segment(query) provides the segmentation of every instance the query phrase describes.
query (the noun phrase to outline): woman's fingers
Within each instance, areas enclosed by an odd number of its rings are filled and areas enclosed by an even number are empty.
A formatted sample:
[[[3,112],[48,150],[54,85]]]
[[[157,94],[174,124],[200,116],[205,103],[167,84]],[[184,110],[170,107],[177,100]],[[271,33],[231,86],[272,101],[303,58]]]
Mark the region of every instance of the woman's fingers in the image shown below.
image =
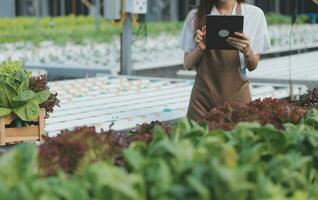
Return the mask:
[[[198,43],[203,41],[203,37],[199,35],[198,36],[197,34],[195,39],[197,43],[198,41]]]
[[[202,37],[206,35],[206,26],[205,26],[201,28],[203,29],[199,30],[200,29],[196,30],[197,35],[203,36]]]
[[[244,51],[244,50],[246,47],[247,46],[243,44],[230,41],[228,41],[228,44],[237,48],[238,50],[243,51]]]
[[[248,45],[244,43],[237,42],[233,41],[227,41],[228,43],[237,45],[243,48],[244,49],[248,47]]]
[[[205,34],[205,33],[200,30],[198,30],[196,31],[197,35],[199,35],[203,37]]]
[[[228,37],[227,40],[230,41],[240,43],[247,45],[249,45],[249,41],[248,40],[240,39],[232,37]]]
[[[197,35],[197,39],[202,40],[203,40],[203,37],[199,35]]]
[[[199,43],[198,46],[200,49],[205,50],[206,49],[206,45],[203,43]]]
[[[204,41],[205,39],[204,40],[206,33],[206,28],[205,26],[200,30],[196,30],[196,35],[195,40],[197,44],[197,46],[201,49],[206,49],[206,46]]]
[[[234,33],[236,37],[246,40],[249,40],[249,38],[243,33],[236,32]]]
[[[202,49],[205,49],[206,48],[205,44],[202,40],[196,39],[197,46]]]
[[[231,45],[234,44],[240,47],[239,49],[241,49],[243,51],[250,46],[249,41],[245,40],[237,39],[238,38],[229,37],[227,40],[227,42],[231,44]]]
[[[205,35],[206,33],[206,26],[203,26],[202,29],[202,31]]]

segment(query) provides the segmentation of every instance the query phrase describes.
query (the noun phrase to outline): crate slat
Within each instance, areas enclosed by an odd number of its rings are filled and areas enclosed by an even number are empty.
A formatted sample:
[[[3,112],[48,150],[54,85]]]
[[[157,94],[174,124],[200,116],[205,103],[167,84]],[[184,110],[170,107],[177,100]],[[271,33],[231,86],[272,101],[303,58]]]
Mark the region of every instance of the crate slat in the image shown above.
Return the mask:
[[[14,137],[6,138],[6,143],[22,142],[29,141],[35,141],[39,140],[38,136],[30,136],[28,137]]]
[[[25,127],[17,128],[6,128],[5,134],[6,138],[7,140],[7,138],[26,137],[32,136],[37,137],[38,135],[38,125],[34,126]]]
[[[36,125],[29,126],[17,128],[6,128],[6,124],[7,125],[11,123],[13,119],[12,115],[0,118],[0,146],[4,146],[8,143],[12,143],[28,141],[38,141],[42,139],[42,135],[44,134],[45,120],[45,109],[42,108],[40,111],[39,117],[32,122],[38,122],[38,124]]]

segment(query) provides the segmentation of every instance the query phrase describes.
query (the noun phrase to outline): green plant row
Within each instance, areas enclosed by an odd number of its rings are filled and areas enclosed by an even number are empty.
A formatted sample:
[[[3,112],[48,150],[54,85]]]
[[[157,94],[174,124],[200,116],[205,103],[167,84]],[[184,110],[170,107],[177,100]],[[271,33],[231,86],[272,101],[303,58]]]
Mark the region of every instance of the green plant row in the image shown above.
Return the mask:
[[[50,40],[62,44],[69,42],[81,43],[86,39],[90,39],[99,42],[108,42],[112,40],[114,36],[118,36],[121,31],[121,25],[113,26],[112,23],[101,18],[101,28],[99,32],[95,28],[95,21],[93,17],[85,16],[68,16],[66,17],[57,17],[51,18],[47,17],[39,19],[29,17],[5,18],[0,18],[0,43],[23,42],[31,42],[36,44],[42,41]],[[184,22],[149,22],[147,28],[148,35],[156,35],[162,33],[178,34],[182,28]],[[272,13],[267,15],[268,24],[290,24],[290,17]],[[306,15],[298,18],[297,23],[305,23],[307,19]],[[139,28],[137,25],[134,29],[136,33]]]
[[[37,44],[38,42],[50,40],[62,44],[66,42],[71,42],[80,43],[87,39],[93,40],[97,42],[108,42],[112,40],[114,36],[118,36],[121,32],[121,25],[113,25],[111,22],[101,19],[100,27],[100,31],[97,31],[95,27],[95,22],[93,17],[79,16],[66,16],[68,17],[43,18],[36,20],[35,18],[25,17],[20,17],[12,19],[8,18],[0,19],[0,43],[9,42],[23,42],[28,41]],[[162,22],[160,23],[148,23],[148,27],[147,30],[150,35],[155,35],[163,32],[178,33],[184,23],[178,22]],[[137,32],[140,26],[134,26],[134,31]]]
[[[275,13],[268,13],[267,15],[266,13],[266,18],[267,22],[269,25],[286,24],[291,24],[292,20],[290,16],[283,15]],[[307,15],[300,15],[297,17],[296,24],[303,24],[307,22],[308,22],[309,18]]]
[[[154,199],[167,200],[174,199],[257,200],[278,200],[291,199],[295,200],[318,199],[318,110],[311,110],[299,124],[284,124],[285,130],[279,130],[270,125],[262,126],[256,123],[240,123],[233,131],[226,131],[218,130],[210,131],[207,126],[184,120],[179,121],[170,134],[166,134],[162,129],[155,127],[152,142],[148,145],[142,142],[134,142],[122,152],[126,163],[123,167],[115,166],[110,159],[82,166],[72,175],[68,175],[61,171],[55,176],[43,177],[38,167],[38,151],[36,147],[31,145],[21,145],[3,155],[0,159],[0,196],[4,199],[104,199],[111,199],[115,200],[126,199],[142,200],[147,199]]]

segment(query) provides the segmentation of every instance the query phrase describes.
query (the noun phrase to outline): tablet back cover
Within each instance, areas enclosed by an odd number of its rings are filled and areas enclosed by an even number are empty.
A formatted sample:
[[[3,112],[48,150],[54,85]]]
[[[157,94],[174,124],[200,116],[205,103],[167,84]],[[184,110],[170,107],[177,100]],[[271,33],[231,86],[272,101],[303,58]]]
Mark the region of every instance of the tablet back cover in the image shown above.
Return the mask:
[[[207,49],[214,50],[237,50],[236,48],[230,45],[226,42],[226,39],[230,36],[234,36],[234,32],[243,32],[243,28],[244,18],[243,16],[222,16],[208,15],[206,18],[207,30],[206,41]]]

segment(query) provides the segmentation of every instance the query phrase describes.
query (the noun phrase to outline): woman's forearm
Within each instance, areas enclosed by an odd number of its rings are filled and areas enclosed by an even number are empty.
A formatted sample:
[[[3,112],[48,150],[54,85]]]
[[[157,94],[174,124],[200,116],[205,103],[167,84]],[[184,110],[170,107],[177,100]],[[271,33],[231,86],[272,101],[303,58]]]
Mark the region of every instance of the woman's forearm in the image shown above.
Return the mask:
[[[193,67],[197,65],[201,58],[204,52],[205,51],[201,49],[197,47],[197,48],[193,50],[193,51],[189,53],[185,53],[184,56],[184,65],[183,63],[184,68],[188,70],[192,70]]]
[[[248,57],[245,57],[246,61],[246,64],[249,71],[254,71],[256,69],[260,59],[260,55],[258,54],[254,55]]]

